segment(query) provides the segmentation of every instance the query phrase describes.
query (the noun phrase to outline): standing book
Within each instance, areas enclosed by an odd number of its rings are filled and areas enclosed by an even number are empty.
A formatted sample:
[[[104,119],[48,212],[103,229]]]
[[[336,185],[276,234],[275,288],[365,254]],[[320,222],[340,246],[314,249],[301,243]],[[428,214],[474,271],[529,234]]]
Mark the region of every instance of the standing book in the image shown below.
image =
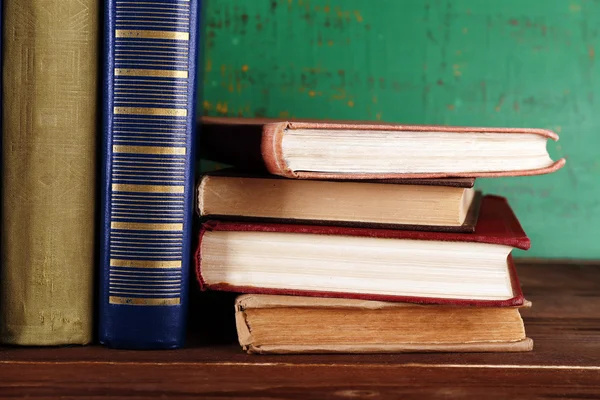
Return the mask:
[[[92,338],[93,305],[95,190],[97,119],[98,52],[99,0],[54,0],[38,1],[4,0],[3,5],[3,105],[2,126],[3,134],[2,157],[2,267],[0,279],[0,338],[3,343],[18,345],[56,345],[89,343]]]
[[[192,208],[194,113],[196,80],[198,0],[156,0],[140,2],[108,0],[105,5],[105,53],[103,181],[103,228],[101,242],[100,322],[100,343],[116,348],[179,348],[184,342],[190,244],[191,212]]]

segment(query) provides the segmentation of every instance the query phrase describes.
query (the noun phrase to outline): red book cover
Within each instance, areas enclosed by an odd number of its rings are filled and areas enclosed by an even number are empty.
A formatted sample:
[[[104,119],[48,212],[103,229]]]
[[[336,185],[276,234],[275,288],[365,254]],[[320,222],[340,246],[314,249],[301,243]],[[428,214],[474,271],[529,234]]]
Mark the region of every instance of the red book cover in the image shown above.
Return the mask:
[[[401,230],[299,225],[285,224],[267,224],[209,221],[204,224],[200,232],[197,250],[195,256],[197,277],[202,291],[207,289],[247,293],[349,298],[383,301],[396,301],[426,304],[444,304],[498,307],[523,305],[524,299],[512,257],[508,257],[508,264],[513,290],[513,297],[506,300],[479,300],[434,298],[380,295],[289,290],[285,289],[231,286],[226,282],[208,285],[202,277],[202,238],[206,232],[211,231],[281,232],[382,238],[483,243],[503,245],[526,250],[530,248],[530,241],[504,197],[487,195],[483,198],[478,222],[474,233],[432,232]]]
[[[462,127],[452,126],[409,125],[363,121],[316,121],[302,120],[290,121],[266,119],[212,117],[201,117],[198,121],[200,125],[200,151],[203,158],[236,166],[248,170],[266,170],[270,173],[288,178],[301,179],[334,179],[338,180],[377,179],[412,179],[456,177],[483,177],[520,176],[544,174],[556,171],[564,166],[566,159],[560,159],[545,167],[533,169],[479,172],[470,171],[458,172],[416,172],[410,173],[394,172],[368,173],[364,172],[347,173],[292,170],[285,156],[283,143],[285,135],[294,130],[312,129],[325,130],[334,135],[343,130],[357,130],[368,136],[372,131],[388,132],[389,133],[407,131],[427,133],[435,131],[451,133],[458,135],[471,132],[486,134],[494,133],[501,134],[537,135],[555,141],[559,139],[557,134],[546,129],[518,128]]]

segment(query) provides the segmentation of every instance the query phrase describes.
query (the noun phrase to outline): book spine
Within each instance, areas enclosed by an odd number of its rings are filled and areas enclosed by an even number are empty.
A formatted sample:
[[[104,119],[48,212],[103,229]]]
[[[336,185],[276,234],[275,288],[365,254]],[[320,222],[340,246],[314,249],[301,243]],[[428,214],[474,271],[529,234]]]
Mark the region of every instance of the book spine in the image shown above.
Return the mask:
[[[98,0],[57,0],[37,1],[5,0],[3,14],[3,91],[2,130],[2,262],[0,278],[0,339],[3,343],[19,345],[48,345],[85,344],[91,341],[93,313],[94,242],[97,100],[98,71],[97,67],[100,7]]]
[[[99,336],[102,344],[118,348],[179,348],[184,343],[190,246],[191,219],[193,187],[193,151],[196,80],[198,0],[156,0],[141,2],[109,0],[105,4],[105,52],[103,182],[103,231],[101,237],[101,258]]]

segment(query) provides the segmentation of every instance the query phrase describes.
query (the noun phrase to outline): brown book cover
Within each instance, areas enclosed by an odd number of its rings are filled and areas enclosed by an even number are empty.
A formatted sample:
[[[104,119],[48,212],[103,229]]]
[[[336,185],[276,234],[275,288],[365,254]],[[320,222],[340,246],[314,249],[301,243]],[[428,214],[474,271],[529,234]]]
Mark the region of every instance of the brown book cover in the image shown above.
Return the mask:
[[[443,298],[385,295],[373,293],[345,293],[321,290],[295,290],[271,286],[238,286],[226,281],[220,282],[207,282],[203,274],[203,259],[213,256],[203,252],[203,238],[207,232],[215,231],[300,233],[322,235],[330,235],[434,241],[466,242],[496,244],[527,250],[530,246],[530,242],[505,198],[487,195],[482,202],[480,216],[474,233],[429,232],[402,230],[358,228],[279,224],[268,224],[210,221],[204,224],[199,234],[198,247],[196,253],[196,275],[202,290],[219,290],[245,293],[350,298],[355,299],[433,304],[469,305],[483,307],[497,307],[520,306],[525,302],[511,254],[508,258],[507,263],[512,294],[511,298],[503,300],[494,300]]]
[[[471,307],[424,305],[361,300],[249,294],[238,296],[235,305],[235,317],[239,343],[249,354],[339,353],[388,353],[411,352],[520,352],[533,350],[533,341],[526,337],[524,326],[517,307],[480,309]],[[526,301],[521,307],[530,307],[531,303]]]
[[[500,128],[412,125],[405,125],[385,123],[336,121],[288,121],[264,119],[227,118],[213,117],[203,117],[199,120],[200,126],[200,141],[201,157],[250,170],[266,170],[271,173],[289,178],[310,179],[364,179],[415,178],[478,177],[524,176],[551,173],[563,167],[566,161],[564,158],[544,167],[523,170],[471,172],[442,172],[384,173],[345,173],[310,171],[295,171],[290,168],[283,152],[283,140],[287,132],[301,129],[327,131],[332,135],[345,130],[361,131],[367,136],[374,131],[391,133],[396,132],[441,132],[457,134],[473,133],[535,135],[557,141],[559,136],[551,130],[527,128]]]
[[[197,212],[201,218],[253,222],[271,222],[280,223],[416,230],[456,232],[474,232],[478,217],[482,196],[480,192],[468,193],[469,207],[463,204],[466,189],[473,189],[475,178],[423,179],[398,179],[351,181],[289,180],[275,175],[246,173],[230,169],[206,173],[199,182],[197,190]],[[456,208],[456,223],[446,216],[446,220],[441,219],[451,206]],[[352,211],[347,211],[342,205],[350,206]],[[421,200],[425,194],[430,201]],[[464,220],[460,223],[458,211]],[[390,185],[403,185],[399,189]],[[327,214],[331,209],[334,215]],[[361,213],[353,212],[362,209]]]

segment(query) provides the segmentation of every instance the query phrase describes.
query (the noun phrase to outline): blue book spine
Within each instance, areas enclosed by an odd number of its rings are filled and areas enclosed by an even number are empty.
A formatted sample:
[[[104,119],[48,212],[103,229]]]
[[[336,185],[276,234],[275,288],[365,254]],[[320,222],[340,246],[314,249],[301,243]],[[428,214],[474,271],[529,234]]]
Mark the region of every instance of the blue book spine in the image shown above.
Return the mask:
[[[99,317],[99,341],[109,347],[136,349],[167,349],[183,347],[185,337],[188,273],[191,251],[191,225],[193,189],[193,149],[196,85],[198,0],[107,0],[105,4],[104,97],[103,188]]]

